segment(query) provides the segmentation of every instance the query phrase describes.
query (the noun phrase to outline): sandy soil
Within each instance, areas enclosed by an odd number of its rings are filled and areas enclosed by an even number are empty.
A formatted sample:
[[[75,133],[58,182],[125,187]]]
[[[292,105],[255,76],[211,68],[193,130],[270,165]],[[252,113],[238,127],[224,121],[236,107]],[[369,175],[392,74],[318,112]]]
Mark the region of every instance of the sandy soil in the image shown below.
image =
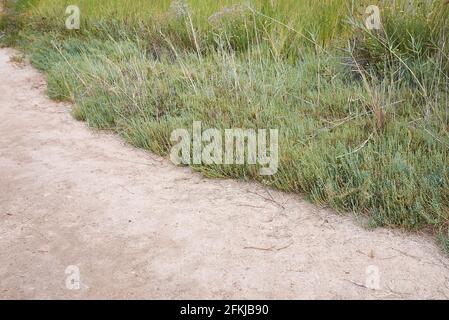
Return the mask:
[[[114,136],[93,131],[71,118],[68,106],[50,101],[45,95],[45,78],[29,66],[17,66],[9,61],[15,51],[0,49],[0,298],[233,298],[304,299],[327,298],[341,299],[396,298],[449,298],[449,263],[432,240],[425,237],[382,229],[368,231],[362,228],[350,217],[342,217],[329,210],[317,208],[297,196],[270,191],[259,185],[225,180],[208,180],[186,168],[175,167],[168,161],[126,145]],[[80,285],[78,285],[75,269],[79,267]]]

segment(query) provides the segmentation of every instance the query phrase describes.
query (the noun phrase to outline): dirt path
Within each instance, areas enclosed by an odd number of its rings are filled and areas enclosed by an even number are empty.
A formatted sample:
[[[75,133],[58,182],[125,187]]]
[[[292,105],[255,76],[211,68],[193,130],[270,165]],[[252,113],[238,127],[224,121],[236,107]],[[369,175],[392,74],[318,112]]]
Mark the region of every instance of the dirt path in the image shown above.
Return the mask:
[[[449,262],[431,240],[388,230],[366,231],[351,220],[315,207],[295,196],[265,190],[262,186],[225,180],[207,180],[185,168],[177,168],[168,161],[125,145],[115,136],[93,132],[71,118],[68,107],[51,101],[45,97],[45,79],[29,66],[19,67],[9,62],[12,50],[0,49],[0,298],[281,298],[449,298]],[[66,286],[67,270],[75,279],[74,285]],[[79,268],[81,285],[77,291],[76,282],[75,268]],[[378,281],[379,290],[366,288],[375,286]]]

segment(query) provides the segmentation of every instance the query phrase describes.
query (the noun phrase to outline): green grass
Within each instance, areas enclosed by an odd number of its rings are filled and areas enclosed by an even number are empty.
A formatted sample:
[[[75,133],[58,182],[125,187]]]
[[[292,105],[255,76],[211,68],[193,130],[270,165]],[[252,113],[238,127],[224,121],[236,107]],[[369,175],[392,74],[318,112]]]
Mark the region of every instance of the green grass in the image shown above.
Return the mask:
[[[31,56],[33,64],[48,74],[48,93],[51,98],[74,102],[73,115],[94,128],[112,130],[134,145],[166,156],[171,148],[170,133],[177,128],[190,128],[193,121],[202,121],[204,127],[233,128],[279,128],[280,160],[278,173],[272,177],[260,176],[254,166],[221,165],[193,167],[208,176],[255,180],[281,190],[306,194],[313,202],[364,216],[370,226],[400,227],[409,230],[427,230],[438,235],[443,247],[447,247],[449,213],[448,126],[448,9],[436,1],[415,1],[412,7],[404,7],[400,0],[393,8],[390,1],[377,1],[383,11],[383,30],[374,34],[361,26],[362,1],[356,7],[351,0],[312,1],[306,0],[252,1],[249,7],[235,7],[240,1],[189,1],[188,12],[178,15],[169,1],[125,1],[121,0],[107,1],[79,1],[83,19],[81,31],[64,31],[64,0],[22,1],[22,6],[9,19],[19,21],[14,27],[14,42]]]

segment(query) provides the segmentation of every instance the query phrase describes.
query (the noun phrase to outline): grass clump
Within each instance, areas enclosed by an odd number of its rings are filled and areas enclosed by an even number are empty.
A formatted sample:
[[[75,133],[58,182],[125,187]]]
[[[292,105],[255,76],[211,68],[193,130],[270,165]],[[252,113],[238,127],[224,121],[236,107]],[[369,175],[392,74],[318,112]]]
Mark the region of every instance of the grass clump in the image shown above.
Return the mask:
[[[447,8],[441,3],[426,1],[403,2],[378,1],[382,14],[383,29],[373,32],[363,27],[363,3],[346,0],[314,1],[187,1],[135,1],[127,7],[124,1],[79,1],[83,19],[81,30],[73,32],[64,31],[64,1],[40,0],[21,12],[31,27],[21,26],[19,44],[30,54],[33,64],[47,73],[49,97],[74,102],[73,116],[95,128],[113,130],[132,144],[166,156],[172,145],[170,134],[175,128],[191,128],[193,121],[201,121],[204,127],[225,128],[279,128],[280,156],[279,171],[272,177],[260,176],[254,166],[220,165],[193,167],[208,176],[252,179],[284,191],[305,193],[316,203],[329,205],[337,210],[350,211],[366,216],[371,226],[387,226],[415,230],[427,230],[446,236],[449,217],[448,136],[448,91]],[[444,246],[448,237],[439,236]]]

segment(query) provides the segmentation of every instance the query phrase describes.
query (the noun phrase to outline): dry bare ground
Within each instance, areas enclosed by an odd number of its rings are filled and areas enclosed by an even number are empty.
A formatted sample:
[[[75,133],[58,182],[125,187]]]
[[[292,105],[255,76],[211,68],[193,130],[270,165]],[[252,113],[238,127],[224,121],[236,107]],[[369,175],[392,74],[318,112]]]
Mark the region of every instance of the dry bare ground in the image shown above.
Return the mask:
[[[449,261],[430,238],[383,229],[369,231],[362,228],[349,217],[342,217],[331,211],[317,208],[297,196],[270,191],[259,185],[225,180],[208,180],[186,168],[175,167],[170,162],[126,145],[115,136],[90,130],[70,116],[69,106],[50,101],[45,95],[45,79],[28,65],[20,66],[11,62],[12,49],[0,49],[0,298],[254,298],[283,299],[346,298],[449,298]],[[66,288],[66,268],[71,265],[79,266],[81,285],[79,291]],[[369,289],[366,283],[378,268],[380,278],[380,290]]]

